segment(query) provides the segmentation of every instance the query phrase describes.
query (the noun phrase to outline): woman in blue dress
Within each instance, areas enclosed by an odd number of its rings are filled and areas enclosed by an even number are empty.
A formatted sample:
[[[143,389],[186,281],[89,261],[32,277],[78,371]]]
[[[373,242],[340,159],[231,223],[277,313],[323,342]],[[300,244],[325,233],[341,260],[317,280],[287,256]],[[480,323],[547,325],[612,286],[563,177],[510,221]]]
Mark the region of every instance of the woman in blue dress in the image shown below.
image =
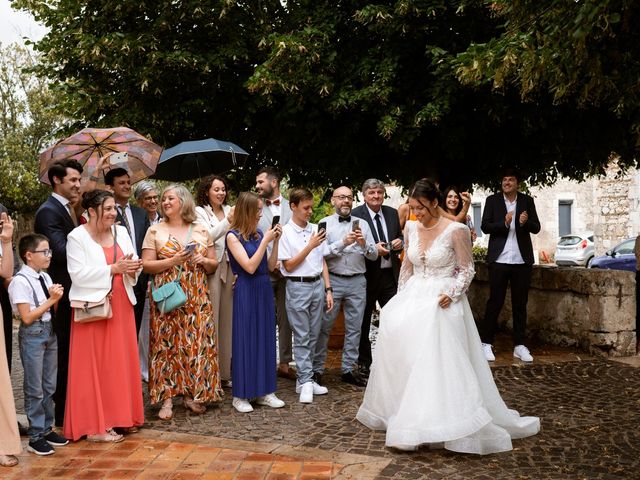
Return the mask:
[[[244,192],[239,195],[235,208],[234,218],[226,237],[226,245],[232,270],[237,277],[233,294],[232,357],[232,376],[233,406],[238,412],[245,413],[253,411],[251,401],[255,399],[255,403],[279,409],[285,405],[274,393],[277,387],[276,380],[275,310],[273,292],[268,272],[275,269],[278,255],[278,241],[282,231],[280,225],[276,225],[263,234],[257,227],[262,213],[262,203],[258,196],[249,192]]]

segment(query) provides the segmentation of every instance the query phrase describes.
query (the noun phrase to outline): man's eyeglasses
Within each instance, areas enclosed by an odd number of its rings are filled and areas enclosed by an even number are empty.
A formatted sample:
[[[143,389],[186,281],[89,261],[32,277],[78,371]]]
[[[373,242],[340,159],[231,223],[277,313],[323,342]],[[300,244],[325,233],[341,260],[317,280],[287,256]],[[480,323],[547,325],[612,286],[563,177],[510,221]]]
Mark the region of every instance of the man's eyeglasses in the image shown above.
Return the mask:
[[[43,249],[41,250],[34,250],[33,253],[41,253],[46,257],[52,256],[53,251],[51,250],[53,249]]]
[[[335,195],[332,197],[340,201],[348,200],[349,201],[353,201],[354,199],[354,197],[353,196],[343,195]]]

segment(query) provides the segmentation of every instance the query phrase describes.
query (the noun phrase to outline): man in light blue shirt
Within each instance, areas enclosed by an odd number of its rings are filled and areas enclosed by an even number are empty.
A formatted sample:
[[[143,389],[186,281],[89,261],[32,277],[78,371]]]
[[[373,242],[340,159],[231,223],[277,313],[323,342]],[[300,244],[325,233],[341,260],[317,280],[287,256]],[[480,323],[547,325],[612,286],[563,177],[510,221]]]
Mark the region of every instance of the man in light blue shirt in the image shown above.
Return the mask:
[[[334,190],[331,201],[337,213],[321,220],[326,223],[327,243],[330,253],[324,257],[328,267],[335,307],[331,310],[324,313],[313,364],[314,377],[317,383],[321,384],[327,355],[328,338],[339,310],[339,305],[343,304],[345,323],[345,334],[341,370],[342,381],[358,386],[366,386],[366,381],[356,369],[358,357],[362,320],[366,304],[366,280],[364,274],[366,270],[365,258],[374,261],[378,256],[378,251],[369,227],[366,221],[351,216],[353,201],[353,193],[348,187],[342,186]]]

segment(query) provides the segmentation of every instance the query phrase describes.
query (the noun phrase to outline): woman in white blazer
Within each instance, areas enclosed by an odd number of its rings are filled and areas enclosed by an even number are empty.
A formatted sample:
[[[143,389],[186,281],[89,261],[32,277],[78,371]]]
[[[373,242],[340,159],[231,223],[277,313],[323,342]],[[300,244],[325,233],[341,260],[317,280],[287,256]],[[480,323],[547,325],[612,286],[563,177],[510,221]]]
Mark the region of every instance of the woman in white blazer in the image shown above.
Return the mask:
[[[214,274],[209,276],[209,295],[213,310],[214,319],[218,336],[218,357],[222,386],[231,387],[232,326],[233,308],[233,291],[234,277],[225,248],[225,237],[233,217],[233,208],[227,204],[227,196],[228,188],[226,180],[222,177],[216,175],[212,175],[202,179],[199,185],[197,193],[196,221],[206,227],[214,243],[215,251],[219,265]]]
[[[88,440],[99,442],[120,442],[124,437],[113,428],[120,428],[126,433],[136,431],[144,422],[143,403],[133,307],[136,301],[133,289],[142,266],[125,228],[114,224],[117,213],[113,193],[103,190],[94,190],[83,194],[82,206],[87,210],[89,219],[87,223],[76,228],[67,237],[67,264],[72,283],[69,294],[70,301],[97,302],[109,294],[113,316],[107,319],[86,323],[72,322],[69,353],[68,381],[64,433],[75,441],[86,435]]]

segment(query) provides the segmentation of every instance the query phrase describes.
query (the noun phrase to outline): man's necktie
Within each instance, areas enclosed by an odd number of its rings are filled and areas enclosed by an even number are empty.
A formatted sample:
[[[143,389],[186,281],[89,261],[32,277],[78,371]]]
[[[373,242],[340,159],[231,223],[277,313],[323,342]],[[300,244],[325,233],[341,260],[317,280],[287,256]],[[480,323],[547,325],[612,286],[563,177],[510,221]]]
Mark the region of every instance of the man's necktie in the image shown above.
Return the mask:
[[[339,222],[350,222],[351,220],[351,216],[347,216],[345,217],[339,216],[338,219]]]
[[[387,240],[385,235],[384,232],[381,221],[380,216],[377,212],[374,217],[375,223],[376,221],[376,226],[378,233],[379,241],[385,244],[387,243]],[[386,255],[382,257],[386,259],[388,259],[389,258],[389,254]]]
[[[266,205],[269,206],[273,205],[278,206],[281,204],[280,198],[276,198],[278,199],[272,200],[267,199],[266,201]]]
[[[126,204],[125,207],[119,206],[118,205],[118,209],[120,213],[123,220],[123,224],[127,230],[129,234],[130,237],[131,235],[131,230],[126,214]]]
[[[41,274],[39,277],[39,281],[45,296],[48,300],[50,297],[50,295],[43,276]],[[54,307],[52,305],[49,310],[51,316],[51,320],[53,321],[55,313]]]
[[[68,205],[66,205],[73,223],[76,227],[78,224],[78,223],[74,207],[69,203],[66,204]]]

